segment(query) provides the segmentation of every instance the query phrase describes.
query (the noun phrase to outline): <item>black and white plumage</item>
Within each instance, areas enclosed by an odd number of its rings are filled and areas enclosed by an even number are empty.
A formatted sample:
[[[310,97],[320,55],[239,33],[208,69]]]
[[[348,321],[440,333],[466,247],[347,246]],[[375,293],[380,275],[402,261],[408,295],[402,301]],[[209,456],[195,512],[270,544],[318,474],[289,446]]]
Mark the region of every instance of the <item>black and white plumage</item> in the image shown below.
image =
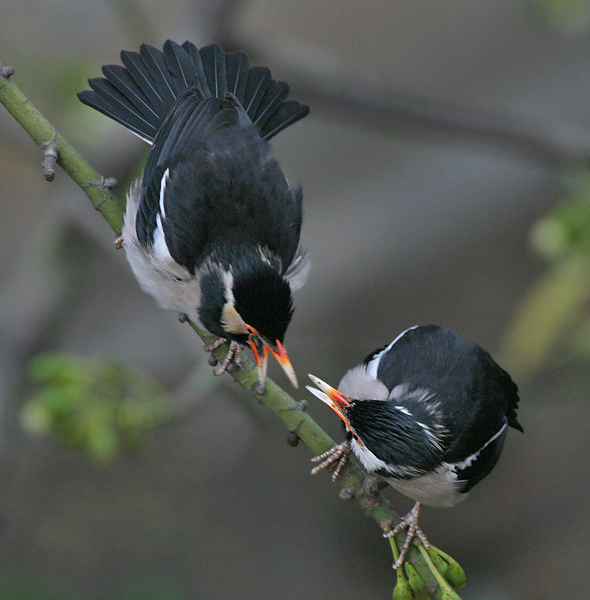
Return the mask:
[[[129,262],[142,288],[156,298],[160,306],[184,313],[216,335],[232,342],[230,355],[241,345],[250,344],[257,362],[261,384],[265,381],[268,352],[272,351],[295,386],[296,378],[282,342],[293,312],[292,292],[304,283],[310,263],[299,245],[302,216],[302,191],[290,189],[277,161],[270,156],[269,139],[310,112],[307,106],[287,98],[290,86],[274,80],[266,67],[250,67],[245,52],[225,52],[215,44],[199,49],[189,41],[181,45],[167,40],[162,51],[144,44],[138,52],[121,51],[122,66],[109,64],[102,69],[105,78],[89,79],[91,89],[78,94],[81,101],[115,120],[152,145],[142,177],[129,191],[122,238]]]
[[[417,502],[411,512],[388,536],[409,527],[406,543],[395,566],[402,565],[414,532],[428,545],[427,540],[417,526],[420,504],[441,507],[453,506],[465,498],[471,488],[489,474],[501,454],[508,426],[523,431],[517,419],[518,391],[510,376],[478,344],[465,342],[450,330],[433,325],[412,327],[400,334],[392,343],[368,356],[363,363],[347,372],[336,390],[314,376],[309,376],[319,389],[308,386],[308,390],[333,409],[342,421],[347,441],[313,460],[323,461],[314,473],[337,461],[336,478],[351,451],[368,473],[382,476],[393,488]]]

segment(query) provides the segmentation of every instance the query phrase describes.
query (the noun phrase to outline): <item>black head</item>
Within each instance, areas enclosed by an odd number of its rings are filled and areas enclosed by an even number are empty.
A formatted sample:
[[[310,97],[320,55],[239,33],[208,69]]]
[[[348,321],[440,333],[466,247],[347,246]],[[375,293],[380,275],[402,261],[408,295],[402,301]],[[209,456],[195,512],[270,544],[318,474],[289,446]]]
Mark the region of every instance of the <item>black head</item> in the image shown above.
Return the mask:
[[[282,343],[293,313],[293,304],[289,285],[270,264],[261,260],[257,262],[237,262],[227,267],[219,265],[204,276],[201,282],[201,305],[199,309],[199,316],[204,326],[215,335],[243,344],[248,344],[253,352],[259,372],[260,381],[263,385],[266,377],[267,361],[269,352],[273,354],[295,387],[298,385],[296,376],[285,349]]]
[[[245,323],[255,329],[260,338],[270,346],[276,348],[276,341],[284,342],[285,334],[293,314],[293,302],[289,284],[270,265],[263,263],[253,270],[245,274],[236,275],[232,288],[234,300],[234,308]]]
[[[396,402],[386,399],[376,400],[364,398],[359,400],[350,397],[314,376],[308,375],[319,390],[307,385],[307,389],[328,406],[339,416],[343,424],[347,441],[352,442],[350,447],[366,469],[384,476],[393,475],[399,478],[412,478],[435,469],[440,464],[444,444],[445,430],[429,410],[416,411],[415,415]]]
[[[444,441],[444,430],[426,413],[419,418],[407,412],[395,402],[372,400],[351,400],[351,405],[342,407],[352,430],[370,452],[400,473],[405,471],[409,474],[425,473],[435,469],[440,463]]]

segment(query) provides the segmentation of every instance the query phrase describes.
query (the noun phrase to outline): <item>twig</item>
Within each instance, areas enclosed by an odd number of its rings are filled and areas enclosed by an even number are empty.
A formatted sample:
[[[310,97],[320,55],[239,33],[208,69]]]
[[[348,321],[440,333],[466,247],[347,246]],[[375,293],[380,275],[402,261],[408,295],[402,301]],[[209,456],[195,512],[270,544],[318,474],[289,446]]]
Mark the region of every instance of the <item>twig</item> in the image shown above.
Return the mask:
[[[58,156],[58,152],[54,136],[54,140],[48,144],[42,147],[43,153],[43,158],[42,167],[44,172],[44,176],[47,181],[52,181],[55,175],[55,166],[57,162]]]
[[[97,173],[73,147],[69,145],[54,128],[28,100],[11,80],[1,74],[9,71],[0,71],[0,100],[41,148],[54,140],[58,154],[57,164],[81,187],[115,232],[120,233],[123,217],[123,211],[113,198],[104,178]],[[260,403],[270,409],[285,425],[290,432],[295,432],[300,440],[315,454],[320,454],[334,445],[333,441],[302,408],[300,404],[268,378],[264,394],[259,394],[257,370],[251,361],[244,357],[242,367],[230,374],[241,386],[252,391]],[[351,463],[343,471],[339,480],[349,496],[358,498],[362,510],[383,528],[399,523],[400,518],[383,495],[379,493],[366,496],[363,484],[366,474],[358,466]],[[434,590],[432,598],[443,600],[443,593],[427,562],[414,545],[407,555],[428,588]],[[211,345],[217,338],[189,320],[190,325],[207,345]],[[212,351],[217,361],[223,361],[227,352],[227,343]],[[397,542],[403,543],[403,534]]]
[[[15,84],[12,76],[14,72],[13,68],[0,65],[0,101],[10,113],[29,134],[40,148],[44,150],[54,145],[57,152],[57,163],[83,190],[91,201],[93,205],[103,216],[116,233],[120,234],[123,223],[123,213],[105,184],[105,179],[97,173],[85,159],[68,143],[34,106]]]

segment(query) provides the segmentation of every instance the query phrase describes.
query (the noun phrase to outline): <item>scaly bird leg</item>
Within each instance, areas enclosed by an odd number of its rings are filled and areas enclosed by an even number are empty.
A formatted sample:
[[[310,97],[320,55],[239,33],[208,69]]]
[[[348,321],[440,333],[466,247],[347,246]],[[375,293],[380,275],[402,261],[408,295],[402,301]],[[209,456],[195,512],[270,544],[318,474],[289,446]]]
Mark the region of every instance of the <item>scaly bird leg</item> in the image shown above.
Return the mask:
[[[231,340],[229,347],[228,352],[224,360],[218,368],[213,372],[217,377],[228,371],[229,372],[233,369],[241,366],[240,349],[240,343]],[[227,342],[228,340],[224,338],[220,338],[210,345],[206,346],[205,349],[207,352],[211,352]]]
[[[322,461],[320,464],[312,469],[311,474],[314,475],[330,466],[334,463],[337,463],[332,476],[333,482],[337,479],[348,460],[351,450],[349,444],[345,441],[340,444],[335,446],[329,450],[311,459],[313,463]]]
[[[419,515],[421,503],[417,501],[412,509],[395,528],[390,531],[385,533],[384,537],[388,538],[393,537],[402,530],[408,529],[407,535],[397,560],[394,565],[395,570],[400,568],[403,564],[411,543],[416,536],[421,540],[426,550],[430,549],[430,543],[422,531],[418,526]]]

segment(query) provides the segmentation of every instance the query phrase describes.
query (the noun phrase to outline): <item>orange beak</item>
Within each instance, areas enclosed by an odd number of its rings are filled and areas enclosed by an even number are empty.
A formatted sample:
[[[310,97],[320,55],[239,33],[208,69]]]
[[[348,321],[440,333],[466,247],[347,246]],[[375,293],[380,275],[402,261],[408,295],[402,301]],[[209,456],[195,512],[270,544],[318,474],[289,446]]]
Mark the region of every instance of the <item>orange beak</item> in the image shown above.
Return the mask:
[[[333,410],[343,422],[348,430],[352,433],[356,440],[362,445],[360,439],[350,424],[348,419],[344,411],[344,407],[351,407],[352,405],[348,397],[325,382],[314,376],[309,374],[310,379],[319,389],[314,388],[310,386],[306,386],[309,391]]]
[[[284,347],[278,339],[276,342],[276,350],[263,341],[254,331],[250,336],[248,342],[255,358],[259,376],[259,381],[263,386],[265,383],[268,364],[269,350],[277,360],[294,387],[298,388],[298,383],[295,372]]]

